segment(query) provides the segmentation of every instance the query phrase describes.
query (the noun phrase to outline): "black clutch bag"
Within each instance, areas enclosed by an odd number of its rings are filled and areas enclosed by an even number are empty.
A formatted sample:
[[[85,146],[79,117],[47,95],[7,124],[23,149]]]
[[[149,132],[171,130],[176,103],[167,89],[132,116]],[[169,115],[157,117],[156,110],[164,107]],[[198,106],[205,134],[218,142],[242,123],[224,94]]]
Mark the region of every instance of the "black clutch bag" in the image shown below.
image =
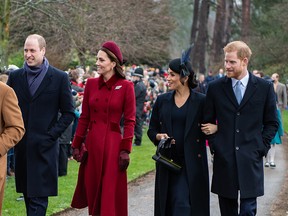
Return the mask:
[[[171,150],[171,142],[173,138],[169,138],[167,139],[162,139],[159,143],[157,147],[157,149],[155,155],[152,156],[153,161],[154,160],[161,165],[170,170],[174,172],[178,173],[181,171],[182,167],[178,164],[176,163],[171,159],[167,157],[162,155],[161,152],[162,151],[167,151],[167,149]]]

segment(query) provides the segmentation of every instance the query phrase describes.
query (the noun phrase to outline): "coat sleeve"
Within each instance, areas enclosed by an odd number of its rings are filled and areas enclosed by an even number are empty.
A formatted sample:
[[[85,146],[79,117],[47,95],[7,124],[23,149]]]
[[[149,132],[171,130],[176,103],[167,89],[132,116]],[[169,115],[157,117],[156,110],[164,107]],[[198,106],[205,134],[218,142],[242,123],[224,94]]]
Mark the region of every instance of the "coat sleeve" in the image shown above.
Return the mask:
[[[160,121],[160,117],[159,113],[160,107],[160,97],[158,97],[155,102],[155,103],[153,107],[151,116],[149,126],[147,133],[148,136],[151,141],[152,142],[153,142],[155,146],[157,146],[159,142],[156,138],[157,133],[160,133],[161,128]]]
[[[266,99],[265,108],[263,118],[263,125],[262,136],[263,142],[266,148],[265,155],[266,156],[270,148],[270,143],[271,141],[274,137],[278,129],[279,123],[277,117],[276,100],[274,91],[273,86],[272,84],[269,84],[269,88],[268,93]]]
[[[51,128],[49,132],[50,134],[55,140],[61,136],[61,135],[71,123],[74,119],[75,115],[74,112],[74,108],[72,96],[70,83],[68,77],[69,76],[65,73],[62,77],[62,82],[60,92],[60,110],[61,116],[58,120],[56,124]]]
[[[18,105],[18,100],[16,95],[13,89],[7,86],[7,88],[3,89],[0,90],[6,92],[2,95],[4,95],[2,99],[2,111],[1,113],[2,119],[1,123],[2,129],[0,136],[0,157],[1,157],[7,153],[10,148],[14,147],[22,138],[25,132],[24,125],[20,108]]]
[[[120,148],[121,150],[125,150],[126,151],[131,152],[132,146],[132,142],[134,134],[135,121],[136,115],[136,105],[134,87],[132,82],[128,82],[125,95],[124,104],[124,126],[123,137],[121,141]]]
[[[216,124],[216,117],[215,104],[213,95],[213,91],[211,86],[209,86],[207,91],[206,98],[205,102],[204,109],[203,123],[209,123]],[[213,135],[206,135],[206,139],[208,140],[209,147],[211,154],[215,154],[214,153],[213,143],[215,135],[211,134]]]

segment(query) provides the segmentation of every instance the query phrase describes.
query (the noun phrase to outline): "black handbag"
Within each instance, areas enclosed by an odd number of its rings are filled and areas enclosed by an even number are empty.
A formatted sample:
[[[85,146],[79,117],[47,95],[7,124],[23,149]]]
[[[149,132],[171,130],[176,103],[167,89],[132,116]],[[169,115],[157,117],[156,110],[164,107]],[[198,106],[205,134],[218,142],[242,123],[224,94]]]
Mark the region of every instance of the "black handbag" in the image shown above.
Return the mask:
[[[161,154],[161,151],[166,151],[171,149],[171,142],[173,138],[169,137],[171,138],[165,139],[161,139],[161,140],[158,145],[156,151],[155,155],[152,156],[152,159],[156,161],[158,163],[164,166],[168,169],[174,172],[178,173],[180,172],[182,168],[180,165],[176,163],[171,159]]]

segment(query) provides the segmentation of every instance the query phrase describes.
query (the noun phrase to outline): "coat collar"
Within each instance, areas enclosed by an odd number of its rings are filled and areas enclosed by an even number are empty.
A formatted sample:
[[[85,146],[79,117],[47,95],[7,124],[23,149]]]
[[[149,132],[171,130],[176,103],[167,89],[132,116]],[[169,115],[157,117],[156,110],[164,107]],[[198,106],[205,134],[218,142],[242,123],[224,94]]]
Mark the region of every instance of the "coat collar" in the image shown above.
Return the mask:
[[[232,85],[232,80],[226,76],[224,78],[222,88],[223,86],[223,91],[226,95],[228,98],[236,108],[241,109],[247,102],[251,96],[253,96],[257,87],[257,77],[256,77],[249,72],[249,80],[242,100],[239,106],[233,90]]]
[[[116,83],[120,78],[115,74],[109,79],[109,80],[105,82],[102,75],[99,77],[99,89],[100,89],[104,86],[105,86],[109,89],[111,89]]]
[[[195,93],[191,88],[190,90],[190,95],[186,103],[188,103],[188,111],[186,120],[185,131],[185,137],[187,136],[193,124],[198,108],[200,104],[199,99],[198,101],[195,95],[199,93]],[[166,100],[167,99],[164,105],[164,107],[167,107],[167,114],[167,118],[171,123],[167,125],[168,129],[168,134],[172,134],[172,120],[171,111],[174,105],[174,100],[173,98],[175,94],[175,91],[173,91],[167,96]]]
[[[33,100],[38,97],[41,93],[51,81],[51,80],[53,76],[53,68],[49,65],[47,72],[42,81],[40,85],[33,96],[33,98],[31,95],[29,89],[26,73],[24,69],[22,67],[21,75],[23,82],[19,83],[27,99]]]

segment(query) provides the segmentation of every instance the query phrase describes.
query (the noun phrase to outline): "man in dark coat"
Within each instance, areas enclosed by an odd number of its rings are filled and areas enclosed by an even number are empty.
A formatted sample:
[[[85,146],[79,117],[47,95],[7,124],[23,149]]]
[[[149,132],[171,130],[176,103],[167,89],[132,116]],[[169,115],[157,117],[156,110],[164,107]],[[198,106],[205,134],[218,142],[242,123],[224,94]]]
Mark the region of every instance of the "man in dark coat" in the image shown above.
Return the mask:
[[[210,83],[207,92],[204,120],[204,122],[215,123],[217,120],[218,130],[215,135],[209,135],[209,143],[214,159],[213,165],[212,192],[218,194],[221,216],[256,215],[257,209],[257,197],[264,195],[264,186],[263,157],[266,156],[270,146],[270,142],[276,133],[278,126],[276,111],[275,94],[273,88],[273,84],[255,76],[247,70],[249,60],[252,53],[249,47],[243,41],[235,41],[230,43],[224,48],[225,56],[225,67],[227,75]],[[238,213],[238,194],[240,194],[240,213]],[[203,131],[204,133],[209,134],[209,131]]]
[[[143,69],[139,67],[135,69],[134,73],[132,73],[132,77],[134,84],[134,88],[136,100],[136,122],[134,130],[134,135],[135,137],[134,142],[134,146],[140,146],[142,141],[142,137],[143,131],[142,132],[143,121],[144,121],[142,117],[145,99],[146,98],[147,90],[145,85],[142,80],[143,76]]]
[[[45,57],[46,45],[45,39],[41,35],[34,34],[28,36],[24,45],[24,56],[25,62],[23,68],[16,70],[10,74],[7,84],[12,87],[17,95],[23,118],[26,132],[23,138],[15,148],[15,168],[16,192],[24,194],[27,215],[32,216],[45,216],[48,204],[48,196],[57,196],[58,176],[58,160],[59,148],[57,140],[74,118],[74,110],[70,85],[68,75],[64,72],[51,66]],[[58,112],[62,114],[58,120]]]

